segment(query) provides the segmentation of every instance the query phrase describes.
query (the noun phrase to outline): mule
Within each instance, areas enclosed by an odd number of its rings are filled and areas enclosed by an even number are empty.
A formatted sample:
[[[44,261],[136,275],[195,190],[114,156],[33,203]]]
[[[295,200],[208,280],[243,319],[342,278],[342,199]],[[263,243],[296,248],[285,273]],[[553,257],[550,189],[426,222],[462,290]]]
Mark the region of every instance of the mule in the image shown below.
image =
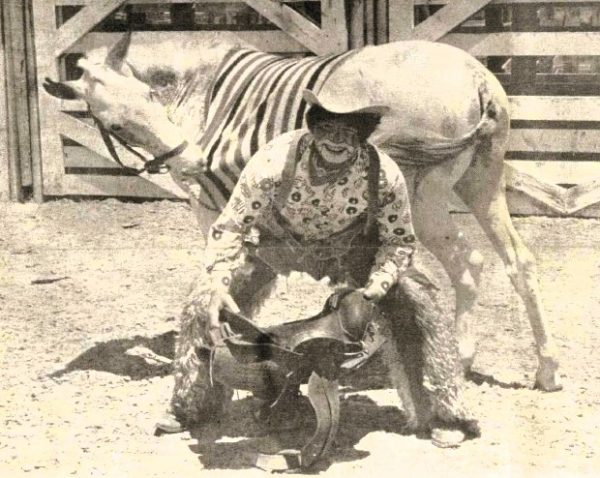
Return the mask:
[[[358,106],[382,103],[390,108],[371,140],[400,164],[409,186],[415,227],[420,241],[441,262],[453,285],[456,297],[456,322],[461,357],[466,371],[472,366],[476,342],[473,330],[473,309],[478,293],[484,259],[453,221],[448,205],[453,191],[459,196],[475,217],[502,260],[509,278],[524,303],[535,341],[538,363],[534,386],[545,391],[560,390],[557,380],[558,363],[552,338],[548,331],[540,294],[535,260],[513,225],[507,205],[504,174],[504,159],[509,133],[509,101],[500,83],[480,62],[462,50],[443,44],[419,41],[406,41],[366,47],[353,51],[344,58],[319,86],[319,97]],[[163,159],[175,181],[187,192],[201,229],[205,233],[218,214],[218,208],[210,208],[201,200],[202,182],[220,162],[208,163],[200,142],[170,117],[184,102],[181,95],[165,101],[159,89],[147,83],[149,77],[128,54],[130,39],[126,36],[113,46],[102,61],[78,60],[84,75],[76,81],[55,82],[48,78],[44,86],[49,93],[62,99],[81,99],[88,103],[91,113],[106,130],[129,145],[142,147],[149,154]],[[203,48],[192,85],[198,96],[209,96],[217,72],[235,46],[221,39]],[[477,135],[472,134],[487,106],[493,105],[494,127]],[[190,79],[181,74],[174,85],[177,92],[190,88]],[[445,155],[436,156],[436,145],[445,145]],[[240,172],[233,171],[233,182]],[[199,132],[209,126],[200,124]],[[268,121],[278,121],[274,114]],[[275,122],[265,127],[276,128]],[[251,158],[242,157],[244,164]]]

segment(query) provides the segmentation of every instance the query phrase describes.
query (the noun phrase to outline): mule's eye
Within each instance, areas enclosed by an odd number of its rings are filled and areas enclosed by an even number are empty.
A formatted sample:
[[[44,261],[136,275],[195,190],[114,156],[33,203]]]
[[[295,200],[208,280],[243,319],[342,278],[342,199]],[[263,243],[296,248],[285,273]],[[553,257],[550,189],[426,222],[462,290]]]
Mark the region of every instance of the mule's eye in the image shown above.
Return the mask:
[[[122,130],[122,127],[120,125],[116,124],[112,124],[110,127],[111,130],[115,132]]]

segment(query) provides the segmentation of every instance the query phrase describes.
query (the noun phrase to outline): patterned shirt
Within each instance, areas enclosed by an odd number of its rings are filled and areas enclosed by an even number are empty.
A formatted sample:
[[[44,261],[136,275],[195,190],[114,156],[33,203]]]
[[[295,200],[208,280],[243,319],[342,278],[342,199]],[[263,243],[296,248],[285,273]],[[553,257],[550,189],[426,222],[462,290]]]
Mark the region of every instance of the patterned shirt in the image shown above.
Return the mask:
[[[211,227],[208,235],[205,262],[213,290],[228,290],[233,272],[244,262],[244,243],[252,234],[273,220],[274,199],[281,205],[279,211],[291,233],[306,241],[325,239],[364,218],[368,207],[368,179],[369,157],[367,150],[361,148],[354,162],[331,177],[319,181],[319,167],[309,144],[296,165],[292,187],[286,200],[282,202],[277,196],[282,180],[283,171],[288,154],[295,154],[300,138],[306,134],[307,130],[297,130],[279,136],[257,152],[246,165],[223,212]],[[405,181],[397,165],[386,155],[379,150],[380,161],[378,231],[381,245],[377,251],[369,282],[377,284],[383,291],[387,291],[410,265],[415,247],[415,239]]]

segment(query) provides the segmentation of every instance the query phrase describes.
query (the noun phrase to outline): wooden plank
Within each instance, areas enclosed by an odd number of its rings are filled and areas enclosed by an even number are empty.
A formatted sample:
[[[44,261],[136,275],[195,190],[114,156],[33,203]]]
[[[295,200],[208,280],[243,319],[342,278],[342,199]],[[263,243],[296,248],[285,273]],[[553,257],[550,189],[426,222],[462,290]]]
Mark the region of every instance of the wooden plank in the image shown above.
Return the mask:
[[[36,70],[34,38],[34,27],[31,2],[27,1],[25,5],[24,14],[25,33],[26,69],[26,74],[28,97],[28,120],[30,145],[33,191],[33,199],[38,203],[43,202],[43,185],[41,155],[41,133],[39,127],[39,112],[37,98],[38,94],[36,76]]]
[[[414,0],[390,0],[389,5],[389,40],[390,42],[394,41],[405,40],[409,38],[414,26]]]
[[[101,196],[124,197],[169,198],[187,198],[181,192],[174,194],[141,177],[129,176],[121,176],[69,174],[64,176],[64,185],[63,189],[66,194],[73,195]]]
[[[246,0],[244,1],[260,14],[269,20],[299,42],[316,54],[321,54],[336,53],[345,51],[347,46],[344,42],[320,28],[297,12],[291,8],[281,4],[275,3],[270,0]]]
[[[510,135],[509,150],[513,151],[548,152],[583,152],[600,153],[600,130],[596,129],[577,130],[565,129],[512,129]]]
[[[41,87],[45,77],[58,78],[58,64],[54,52],[54,46],[51,40],[56,34],[55,11],[53,3],[46,0],[33,0],[33,15],[35,30],[35,47],[37,70],[38,100],[40,115],[39,119],[41,135],[41,159],[43,171],[43,185],[44,193],[53,194],[60,194],[62,190],[62,177],[64,173],[62,146],[59,135],[55,132],[58,122],[60,101],[47,94],[42,93],[43,89]]]
[[[453,29],[465,21],[474,14],[490,3],[491,0],[471,0],[468,2],[460,2],[456,1],[448,4],[439,11],[414,27],[407,39],[437,41]]]
[[[58,57],[64,53],[68,48],[76,42],[111,13],[125,3],[125,0],[98,0],[87,5],[72,18],[59,28],[55,36],[54,56]],[[50,37],[44,40],[50,41]]]
[[[364,0],[350,0],[349,8],[350,16],[349,23],[350,27],[349,36],[349,45],[351,49],[362,48],[365,44],[365,30],[364,26],[365,20],[365,16]]]
[[[449,34],[439,40],[469,52],[474,56],[545,56],[562,55],[569,56],[585,54],[593,56],[600,55],[600,35],[596,32],[501,32],[495,33],[470,34],[458,33]]]
[[[233,32],[195,31],[187,32],[183,35],[179,32],[134,32],[132,43],[137,44],[144,44],[151,50],[153,45],[158,45],[170,42],[177,44],[181,44],[184,49],[194,46],[200,47],[204,44],[208,44],[218,40],[219,36],[237,38],[246,44],[262,51],[269,52],[292,53],[309,52],[308,48],[289,36],[286,32],[273,30],[271,31],[247,31]],[[64,53],[82,53],[112,45],[124,34],[122,33],[91,32],[86,35],[78,42],[67,49]]]
[[[15,128],[18,147],[14,152],[18,157],[21,186],[32,186],[31,147],[30,140],[29,123],[28,95],[26,70],[27,66],[25,48],[25,40],[23,0],[14,0],[4,5],[6,25],[9,27],[6,31],[6,40],[10,45],[10,56],[8,60],[11,65],[7,79],[10,84],[9,91],[12,97],[14,110],[9,119]]]
[[[540,181],[545,183],[557,185],[562,184],[578,185],[587,183],[591,179],[596,178],[600,179],[600,162],[590,161],[575,162],[569,161],[520,161],[508,160],[506,163],[516,170],[527,174],[533,176]]]
[[[346,19],[346,13],[345,0],[326,0],[321,3],[321,29],[325,30],[329,35],[334,36],[341,45],[343,45],[343,50],[348,49],[348,31]]]
[[[120,166],[110,158],[110,153],[108,152],[99,132],[96,127],[79,120],[67,114],[63,114],[57,126],[57,133],[73,140],[98,154],[103,156],[112,162],[114,168]],[[127,166],[134,167],[140,167],[142,164],[140,159],[115,142],[114,146],[121,159]]]
[[[375,44],[375,24],[376,26],[375,17],[375,9],[374,0],[365,2],[365,7],[364,11],[365,19],[364,23],[365,27],[365,44],[370,45]]]
[[[2,79],[0,79],[0,201],[7,201],[11,198],[10,187],[10,171],[9,148],[8,114],[7,109],[7,96],[8,92],[6,87],[6,83],[3,79],[6,77],[5,60],[5,54],[6,54],[4,41],[0,41],[0,75]],[[2,20],[3,14],[3,6],[0,4],[0,21]]]
[[[600,97],[571,97],[567,96],[557,97],[527,96],[514,96],[510,97],[511,111],[511,119],[516,120],[539,121],[600,121]]]
[[[388,0],[375,0],[376,4],[376,44],[383,44],[389,42],[388,21]]]
[[[575,213],[589,207],[600,203],[600,178],[592,181],[579,185],[569,189],[567,197],[567,206],[571,214]]]
[[[565,213],[566,204],[565,201],[565,189],[557,186],[540,181],[534,176],[518,170],[509,164],[505,164],[505,173],[507,188],[516,191],[520,192],[535,200],[554,211],[561,214]]]

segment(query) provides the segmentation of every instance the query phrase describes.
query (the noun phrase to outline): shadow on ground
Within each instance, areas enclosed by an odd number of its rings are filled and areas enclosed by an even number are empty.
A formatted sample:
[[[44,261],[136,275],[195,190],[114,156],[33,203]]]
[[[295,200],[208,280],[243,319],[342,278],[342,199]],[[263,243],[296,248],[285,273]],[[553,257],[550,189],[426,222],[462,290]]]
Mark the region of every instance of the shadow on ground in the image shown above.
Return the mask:
[[[173,360],[175,343],[177,332],[170,331],[153,337],[136,336],[132,338],[117,339],[97,344],[84,352],[70,362],[63,368],[52,373],[50,377],[59,377],[71,372],[79,370],[93,370],[106,372],[129,377],[134,380],[146,379],[151,377],[168,375],[171,371],[170,359]]]
[[[256,400],[249,398],[233,402],[222,419],[192,430],[190,435],[198,441],[189,448],[199,456],[200,461],[205,469],[245,469],[254,468],[258,453],[270,455],[282,450],[299,450],[309,441],[315,430],[316,423],[311,406],[306,398],[302,397],[298,410],[298,419],[280,425],[278,429],[270,431],[265,425],[257,422],[252,416],[257,406]],[[402,434],[405,421],[403,414],[398,408],[389,406],[379,406],[369,398],[361,396],[352,396],[341,400],[340,426],[333,448],[327,457],[317,464],[309,473],[326,470],[332,463],[362,460],[370,454],[366,451],[358,450],[354,447],[364,437],[371,432],[380,431]]]

